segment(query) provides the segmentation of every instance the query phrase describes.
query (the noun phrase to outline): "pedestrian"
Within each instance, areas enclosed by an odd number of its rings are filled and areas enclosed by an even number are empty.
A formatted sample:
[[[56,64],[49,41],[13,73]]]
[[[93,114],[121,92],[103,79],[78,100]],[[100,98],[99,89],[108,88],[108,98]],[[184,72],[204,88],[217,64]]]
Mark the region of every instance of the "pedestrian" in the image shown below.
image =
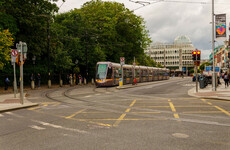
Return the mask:
[[[38,72],[37,79],[37,86],[39,89],[40,85],[41,77],[39,73]]]
[[[73,81],[71,80],[73,79],[72,74],[70,74],[69,79],[70,86],[72,86]]]
[[[34,74],[32,72],[30,79],[32,81],[34,81]]]
[[[8,90],[8,88],[10,81],[8,77],[8,75],[5,79],[5,90]]]
[[[224,76],[225,88],[229,86],[228,81],[229,83],[229,78],[227,72],[224,74]]]

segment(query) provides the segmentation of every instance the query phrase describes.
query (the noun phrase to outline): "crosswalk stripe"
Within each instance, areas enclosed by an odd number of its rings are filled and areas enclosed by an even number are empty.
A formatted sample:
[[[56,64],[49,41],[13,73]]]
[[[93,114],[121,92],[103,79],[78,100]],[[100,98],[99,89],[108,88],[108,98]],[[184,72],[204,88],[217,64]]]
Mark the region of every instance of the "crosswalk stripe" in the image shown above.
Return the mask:
[[[4,115],[0,114],[0,117],[4,117]]]

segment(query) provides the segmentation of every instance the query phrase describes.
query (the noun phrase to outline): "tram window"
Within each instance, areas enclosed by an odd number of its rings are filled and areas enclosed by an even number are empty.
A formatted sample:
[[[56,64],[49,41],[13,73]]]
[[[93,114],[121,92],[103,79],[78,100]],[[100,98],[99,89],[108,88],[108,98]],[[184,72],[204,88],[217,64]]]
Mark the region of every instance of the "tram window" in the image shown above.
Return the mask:
[[[111,79],[112,77],[112,67],[111,67],[109,68],[108,69],[107,75],[106,79]]]
[[[97,68],[97,73],[96,78],[99,79],[105,79],[106,78],[107,66],[108,65],[105,65],[99,64]]]

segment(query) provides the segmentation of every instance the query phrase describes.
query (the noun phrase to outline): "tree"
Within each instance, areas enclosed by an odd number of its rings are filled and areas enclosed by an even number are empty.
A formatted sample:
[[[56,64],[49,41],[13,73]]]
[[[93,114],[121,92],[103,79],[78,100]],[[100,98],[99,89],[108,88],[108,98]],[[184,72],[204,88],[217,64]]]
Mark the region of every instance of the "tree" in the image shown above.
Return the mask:
[[[9,63],[11,57],[10,52],[11,52],[11,48],[9,47],[13,46],[13,41],[12,34],[7,30],[1,30],[1,27],[0,29],[0,61],[1,59],[0,64],[0,70],[2,70],[4,66],[8,63]]]
[[[47,34],[46,29],[47,31],[47,20],[49,19],[51,20],[54,13],[58,11],[58,8],[55,3],[52,3],[52,1],[58,1],[56,0],[34,0],[30,1],[20,0],[2,0],[0,6],[0,15],[1,19],[0,23],[0,27],[3,27],[3,29],[9,29],[15,38],[15,42],[22,41],[27,43],[29,51],[28,50],[28,55],[30,56],[34,55],[39,56],[44,55],[46,52]]]
[[[210,66],[211,65],[210,62],[206,62],[200,65],[200,70],[204,71],[205,66]]]
[[[144,50],[149,43],[150,39],[145,28],[143,19],[133,14],[133,12],[125,8],[124,5],[116,2],[104,2],[100,0],[86,2],[81,9],[75,9],[68,12],[56,15],[54,19],[54,23],[57,28],[58,34],[58,38],[63,45],[63,49],[67,50],[73,61],[79,60],[79,66],[82,73],[85,74],[89,71],[90,76],[94,76],[95,66],[98,61],[104,61],[119,62],[121,56],[126,57],[126,63],[132,63],[134,55],[140,62],[144,62],[143,61]],[[148,63],[154,67],[154,63],[149,58],[147,63]]]

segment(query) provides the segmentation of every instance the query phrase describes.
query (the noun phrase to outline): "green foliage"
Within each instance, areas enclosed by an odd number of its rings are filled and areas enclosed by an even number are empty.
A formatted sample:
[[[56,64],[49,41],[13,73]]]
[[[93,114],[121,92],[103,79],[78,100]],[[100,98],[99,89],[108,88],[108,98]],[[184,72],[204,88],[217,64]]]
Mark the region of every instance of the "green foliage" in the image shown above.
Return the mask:
[[[9,63],[11,56],[10,51],[11,53],[11,48],[9,47],[13,46],[13,41],[12,34],[7,30],[1,30],[1,27],[0,30],[0,70],[2,70],[4,66],[8,63]]]
[[[209,66],[212,65],[208,62],[206,62],[200,65],[200,70],[204,71],[205,66]]]
[[[163,66],[159,63],[157,63],[156,67],[160,68],[164,68],[164,66]]]
[[[52,2],[57,0],[34,0],[30,1],[20,0],[2,0],[0,4],[0,27],[7,29],[12,33],[16,43],[20,41],[26,42],[28,46],[28,58],[25,64],[25,71],[30,71],[33,67],[31,58],[35,55],[36,57],[36,64],[35,68],[36,72],[47,74],[47,68],[48,58],[47,43],[48,31],[49,29],[50,41],[49,47],[50,53],[50,64],[51,74],[64,72],[67,73],[73,71],[80,72],[82,74],[86,74],[88,68],[89,76],[93,77],[95,72],[95,66],[98,61],[104,61],[119,62],[121,57],[126,57],[126,63],[129,64],[133,62],[133,57],[135,56],[138,65],[156,66],[156,63],[144,54],[144,50],[151,41],[145,26],[145,23],[142,17],[136,15],[122,4],[115,2],[107,2],[100,0],[92,0],[86,3],[79,9],[75,9],[65,13],[54,15],[54,13],[58,11],[58,7]],[[75,62],[77,59],[79,63],[76,66]]]

